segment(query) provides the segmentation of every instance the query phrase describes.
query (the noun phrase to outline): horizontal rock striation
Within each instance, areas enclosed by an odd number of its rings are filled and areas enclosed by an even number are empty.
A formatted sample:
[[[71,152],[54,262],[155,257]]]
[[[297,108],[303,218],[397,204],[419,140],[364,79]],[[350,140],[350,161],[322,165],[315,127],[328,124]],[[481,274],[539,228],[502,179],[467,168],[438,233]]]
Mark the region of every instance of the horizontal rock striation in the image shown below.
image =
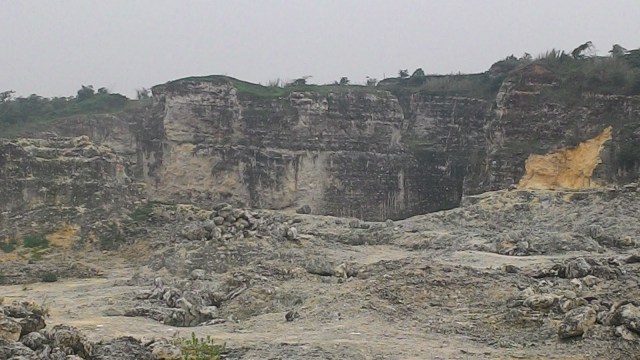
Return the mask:
[[[609,184],[623,184],[635,181],[640,173],[640,97],[634,96],[564,93],[554,72],[538,64],[516,70],[507,76],[494,99],[485,94],[483,99],[457,96],[436,96],[411,85],[389,84],[373,87],[343,86],[265,87],[222,76],[182,79],[153,87],[153,106],[141,106],[129,113],[106,115],[87,115],[65,118],[53,123],[51,131],[37,135],[56,142],[52,135],[87,135],[92,142],[110,147],[125,160],[123,173],[146,184],[146,195],[150,200],[211,206],[222,201],[239,207],[295,210],[303,207],[307,213],[352,217],[370,220],[396,219],[459,206],[462,196],[518,186],[541,189],[578,189]],[[5,184],[1,193],[9,191],[4,207],[28,209],[30,201],[38,202],[45,197],[32,188],[21,195],[13,191],[14,185]],[[585,145],[608,129],[607,140],[592,149]],[[27,185],[23,171],[18,169],[12,176]],[[73,204],[73,194],[55,196]],[[108,196],[89,205],[98,207]]]
[[[466,163],[455,160],[467,158],[465,149],[469,107],[475,122],[481,122],[484,104],[480,101],[442,99],[442,103],[427,103],[419,97],[406,110],[401,106],[397,97],[386,91],[353,88],[335,89],[327,93],[308,91],[292,91],[288,95],[275,97],[241,92],[228,78],[215,78],[206,81],[185,80],[154,87],[156,117],[147,124],[157,131],[143,131],[146,143],[154,146],[144,149],[145,174],[153,198],[164,201],[189,201],[202,204],[224,201],[247,207],[282,209],[309,206],[313,213],[381,220],[388,218],[394,219],[456,206],[460,200]],[[457,106],[459,114],[450,109]]]
[[[21,212],[44,206],[83,206],[89,208],[117,208],[126,205],[127,196],[130,192],[131,181],[125,170],[125,162],[109,148],[92,144],[86,136],[76,138],[55,138],[47,140],[33,139],[20,139],[13,141],[0,140],[0,192],[5,200],[0,203],[0,211]]]

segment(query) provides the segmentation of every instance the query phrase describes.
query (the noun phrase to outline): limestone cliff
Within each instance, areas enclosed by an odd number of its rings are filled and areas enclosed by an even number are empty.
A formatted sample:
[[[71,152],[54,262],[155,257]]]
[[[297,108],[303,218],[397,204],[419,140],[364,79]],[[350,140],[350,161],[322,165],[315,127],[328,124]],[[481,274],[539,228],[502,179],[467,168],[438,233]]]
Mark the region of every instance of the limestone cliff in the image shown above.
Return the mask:
[[[72,138],[0,140],[0,240],[19,238],[22,233],[52,234],[54,240],[68,232],[76,233],[80,224],[92,227],[99,221],[105,220],[112,214],[120,214],[128,208],[132,208],[141,197],[140,190],[127,173],[127,162],[107,147],[94,144],[86,137]]]
[[[457,206],[463,195],[513,187],[554,188],[572,189],[634,181],[640,172],[640,97],[589,93],[564,93],[557,74],[539,63],[499,75],[499,71],[482,75],[425,78],[420,82],[393,80],[376,87],[342,86],[310,86],[283,88],[268,88],[222,76],[182,79],[153,87],[153,105],[133,113],[77,116],[58,120],[39,137],[87,135],[94,143],[110,147],[119,155],[128,177],[146,184],[145,196],[152,200],[171,202],[192,202],[205,207],[223,201],[237,206],[292,210],[307,204],[313,213],[357,217],[369,220],[396,219]],[[456,80],[465,87],[470,81],[502,84],[496,92],[490,89],[474,96],[448,95],[429,90],[429,80],[438,86]],[[10,193],[4,206],[26,209],[42,198]],[[14,167],[15,175],[4,175],[23,179],[22,171]],[[6,187],[0,194],[13,191]]]
[[[145,178],[150,185],[149,193],[152,198],[165,201],[188,201],[203,204],[225,201],[244,206],[283,209],[309,205],[314,213],[375,219],[397,218],[456,206],[462,194],[462,177],[452,149],[460,146],[461,131],[432,131],[432,148],[419,158],[401,141],[408,130],[424,133],[439,126],[438,121],[447,122],[439,113],[423,116],[408,124],[397,98],[388,92],[371,89],[345,88],[327,92],[293,91],[285,96],[273,97],[238,91],[232,80],[217,77],[204,80],[185,80],[155,87],[153,91],[156,102],[155,117],[148,123],[157,130],[143,132],[146,143],[163,145],[144,149]],[[447,151],[439,145],[448,143],[453,147]]]
[[[560,187],[574,188],[580,184],[621,184],[636,180],[640,172],[640,154],[636,150],[640,144],[640,96],[604,95],[589,93],[573,93],[567,94],[551,71],[546,70],[538,64],[518,71],[505,80],[497,98],[496,105],[491,110],[484,128],[486,143],[479,160],[468,174],[466,193],[478,193],[506,188],[520,184],[523,176],[527,177],[525,167],[550,167],[538,163],[545,155],[556,154],[543,161],[551,160],[561,167],[568,166],[563,157],[570,156],[581,157],[582,151],[591,149],[598,153],[598,162],[593,169],[584,167],[585,174],[591,175],[591,180],[583,179],[573,183],[569,180],[539,180],[540,176],[556,178],[550,172],[543,176],[538,169],[535,181],[541,181],[535,187],[548,187],[542,184],[550,182],[550,187]],[[595,139],[602,144],[592,147],[578,145],[590,139]],[[563,150],[576,148],[569,153]],[[589,159],[597,159],[590,155]]]

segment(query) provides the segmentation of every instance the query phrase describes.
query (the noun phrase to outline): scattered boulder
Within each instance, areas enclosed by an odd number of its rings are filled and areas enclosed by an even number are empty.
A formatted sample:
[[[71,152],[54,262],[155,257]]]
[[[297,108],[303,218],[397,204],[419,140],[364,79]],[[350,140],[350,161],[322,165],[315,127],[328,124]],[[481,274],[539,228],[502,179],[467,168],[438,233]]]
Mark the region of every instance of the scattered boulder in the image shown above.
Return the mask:
[[[632,255],[626,259],[625,258],[625,263],[630,264],[636,263],[640,263],[640,255],[635,254],[633,255]]]
[[[308,205],[303,205],[303,206],[297,209],[296,212],[298,214],[311,214],[311,207]]]
[[[19,340],[22,329],[19,322],[15,320],[4,315],[0,314],[0,339],[5,339],[11,341],[17,341]]]
[[[189,223],[183,228],[182,232],[182,236],[188,240],[193,240],[191,241],[205,239],[207,235],[207,232],[202,224],[198,223]]]
[[[640,337],[638,334],[631,331],[626,327],[622,325],[615,327],[615,332],[616,336],[618,336],[628,341],[633,341],[635,342],[640,341]]]
[[[308,273],[323,276],[333,276],[335,273],[335,264],[323,257],[311,257],[303,264],[304,268]]]
[[[194,269],[190,274],[190,278],[193,280],[202,280],[206,278],[206,274],[205,270],[201,269]]]
[[[588,275],[581,279],[582,284],[587,287],[591,287],[597,285],[600,281],[601,280],[597,277],[592,275]]]
[[[298,233],[296,228],[295,227],[291,227],[286,230],[286,234],[285,237],[289,240],[297,240],[298,238]]]
[[[528,307],[534,310],[547,310],[557,304],[559,299],[558,296],[551,294],[536,294],[538,295],[533,295],[529,297],[525,300],[523,304]]]
[[[576,308],[568,312],[561,321],[558,330],[558,336],[562,339],[566,339],[583,335],[589,328],[595,324],[596,320],[596,312],[591,306],[581,306],[583,307]]]
[[[164,342],[156,342],[151,345],[152,353],[154,359],[161,360],[179,360],[183,359],[183,354],[181,349],[174,345]]]
[[[587,232],[588,234],[592,239],[597,240],[603,237],[604,233],[604,229],[600,225],[596,224],[592,224],[587,227]]]
[[[99,343],[95,345],[94,356],[90,359],[104,359],[133,360],[155,360],[151,350],[144,346],[139,340],[132,337],[121,337],[108,341]]]
[[[611,309],[609,313],[604,320],[605,324],[613,326],[618,326],[623,325],[628,329],[636,333],[640,334],[640,308],[631,303],[621,303],[623,304],[618,304]]]
[[[287,322],[291,322],[298,318],[300,316],[298,312],[294,310],[291,310],[285,314],[285,319]]]
[[[586,276],[590,274],[591,270],[591,265],[583,258],[579,258],[566,261],[564,265],[558,273],[558,276],[571,279],[576,278],[581,278]]]
[[[31,349],[35,351],[42,349],[46,345],[50,343],[48,338],[39,332],[32,332],[23,336],[19,341]]]
[[[560,307],[563,313],[567,313],[572,310],[579,307],[588,305],[588,301],[582,298],[571,298],[573,299],[568,299],[564,301]]]
[[[61,324],[55,326],[50,330],[48,332],[48,337],[51,341],[53,346],[59,348],[67,354],[75,354],[84,357],[90,357],[93,353],[93,346],[81,332],[76,328],[72,326]]]
[[[519,272],[520,270],[520,268],[514,265],[508,264],[504,266],[504,270],[507,274],[508,273],[514,274]]]
[[[38,331],[45,328],[46,326],[43,316],[36,314],[30,314],[23,318],[19,319],[20,326],[22,327],[21,336],[25,335],[32,332]]]
[[[5,338],[0,337],[0,359],[12,359],[16,357],[23,356],[27,357],[29,360],[35,353],[32,349],[19,342],[11,341]]]

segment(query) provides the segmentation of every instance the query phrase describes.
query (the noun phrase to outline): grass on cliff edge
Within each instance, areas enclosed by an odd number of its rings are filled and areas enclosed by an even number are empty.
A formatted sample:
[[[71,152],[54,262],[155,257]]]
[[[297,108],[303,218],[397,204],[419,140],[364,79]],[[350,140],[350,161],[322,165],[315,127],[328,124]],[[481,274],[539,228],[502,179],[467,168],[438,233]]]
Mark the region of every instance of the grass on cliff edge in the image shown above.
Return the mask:
[[[21,97],[0,101],[0,138],[13,138],[21,136],[27,136],[31,133],[46,130],[54,120],[75,116],[105,114],[115,114],[142,109],[150,103],[150,99],[138,100],[127,99],[124,95],[107,93],[109,94],[96,94],[91,98],[80,101],[74,98],[46,98],[34,94],[25,98]]]
[[[331,93],[360,92],[367,93],[378,93],[382,91],[376,87],[360,85],[333,85],[335,84],[321,85],[312,84],[300,85],[268,86],[243,81],[235,78],[222,75],[210,75],[206,76],[197,76],[184,78],[172,81],[157,87],[165,87],[171,91],[186,91],[190,82],[210,82],[214,84],[222,85],[226,83],[231,83],[236,89],[238,95],[259,98],[274,98],[287,97],[293,92],[310,92],[325,96]]]

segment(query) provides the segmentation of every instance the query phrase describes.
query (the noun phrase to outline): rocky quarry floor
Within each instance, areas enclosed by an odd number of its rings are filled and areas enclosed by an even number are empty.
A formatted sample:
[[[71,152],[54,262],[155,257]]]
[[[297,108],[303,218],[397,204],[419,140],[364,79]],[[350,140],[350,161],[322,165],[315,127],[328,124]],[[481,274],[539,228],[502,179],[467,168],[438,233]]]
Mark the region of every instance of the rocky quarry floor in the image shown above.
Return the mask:
[[[225,203],[208,210],[186,205],[150,204],[147,218],[140,220],[129,219],[123,224],[132,234],[118,250],[102,252],[60,249],[46,253],[38,262],[4,258],[0,266],[5,284],[0,289],[0,359],[181,359],[183,355],[175,340],[193,335],[226,345],[221,358],[237,359],[640,359],[640,199],[635,185],[627,188],[578,192],[529,191],[501,191],[466,198],[460,208],[394,221],[379,223],[278,211],[233,209]],[[57,273],[56,282],[39,282],[42,271]]]

